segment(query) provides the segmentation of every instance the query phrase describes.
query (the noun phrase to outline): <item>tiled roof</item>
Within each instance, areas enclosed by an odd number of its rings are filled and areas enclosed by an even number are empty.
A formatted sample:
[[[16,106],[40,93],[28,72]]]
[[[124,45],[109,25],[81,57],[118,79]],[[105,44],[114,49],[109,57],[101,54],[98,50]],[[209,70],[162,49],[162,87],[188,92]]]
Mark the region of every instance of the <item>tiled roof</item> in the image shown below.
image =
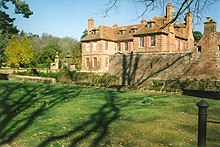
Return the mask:
[[[216,32],[216,34],[220,40],[220,32]]]
[[[83,41],[89,41],[103,39],[103,40],[120,41],[132,40],[134,35],[135,36],[145,34],[149,34],[162,33],[169,34],[168,27],[163,28],[163,26],[167,23],[166,21],[166,17],[162,16],[157,16],[147,21],[142,21],[142,23],[138,24],[131,25],[125,26],[119,26],[121,27],[115,26],[117,27],[106,26],[102,25],[98,27],[96,33],[94,34],[90,33],[81,40]],[[187,38],[182,32],[177,29],[175,29],[175,34],[176,36],[180,38],[187,39]],[[186,27],[186,25],[184,24],[174,24],[174,27],[176,28],[180,28],[181,29]],[[136,29],[136,31],[135,32],[131,32],[132,29]],[[150,22],[154,24],[151,26]],[[122,31],[121,33],[119,32]]]

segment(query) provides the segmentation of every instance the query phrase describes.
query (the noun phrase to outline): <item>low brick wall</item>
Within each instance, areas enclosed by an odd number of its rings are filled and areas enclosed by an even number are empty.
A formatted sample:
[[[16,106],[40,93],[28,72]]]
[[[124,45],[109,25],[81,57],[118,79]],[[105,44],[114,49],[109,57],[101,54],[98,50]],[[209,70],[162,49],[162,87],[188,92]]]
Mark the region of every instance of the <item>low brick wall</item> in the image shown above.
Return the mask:
[[[54,78],[44,78],[40,77],[28,76],[12,75],[8,75],[8,77],[9,81],[22,82],[32,83],[36,83],[51,84],[56,84],[56,79]]]

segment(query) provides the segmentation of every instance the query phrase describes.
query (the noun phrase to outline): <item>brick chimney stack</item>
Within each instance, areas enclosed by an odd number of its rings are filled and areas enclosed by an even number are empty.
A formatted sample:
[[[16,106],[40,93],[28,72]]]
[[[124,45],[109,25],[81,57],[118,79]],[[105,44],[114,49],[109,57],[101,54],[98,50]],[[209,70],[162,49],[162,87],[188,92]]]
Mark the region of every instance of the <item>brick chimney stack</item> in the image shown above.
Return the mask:
[[[189,11],[187,14],[186,12],[185,19],[186,28],[186,32],[188,39],[187,44],[188,50],[191,50],[189,51],[193,50],[194,46],[194,42],[193,31],[193,16]]]
[[[170,3],[168,3],[166,7],[166,17],[168,21],[171,21],[174,17],[174,8],[172,4]]]
[[[212,33],[216,32],[216,28],[217,24],[214,20],[209,17],[208,16],[205,23],[204,21],[204,34]]]
[[[92,18],[91,18],[89,19],[88,20],[88,32],[90,32],[93,28],[94,30],[94,21],[96,21]]]

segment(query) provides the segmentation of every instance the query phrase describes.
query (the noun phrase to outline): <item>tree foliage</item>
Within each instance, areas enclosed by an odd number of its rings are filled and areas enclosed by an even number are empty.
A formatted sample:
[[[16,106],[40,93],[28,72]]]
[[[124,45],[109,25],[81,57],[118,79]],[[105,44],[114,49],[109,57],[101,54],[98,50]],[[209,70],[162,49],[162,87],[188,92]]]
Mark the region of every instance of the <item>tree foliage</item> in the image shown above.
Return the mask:
[[[15,6],[15,8],[14,10],[15,14],[19,14],[23,15],[24,18],[30,18],[28,17],[34,13],[29,9],[29,8],[28,4],[24,1],[20,0],[0,0],[0,68],[1,66],[3,61],[5,61],[5,56],[3,53],[6,47],[8,40],[13,34],[17,34],[19,31],[16,26],[13,25],[15,19],[10,17],[6,12],[7,12],[6,10],[10,8],[7,5],[7,3],[13,3],[11,4]]]
[[[74,47],[72,51],[72,59],[73,63],[71,63],[77,66],[75,67],[79,69],[80,67],[81,69],[81,61],[82,49],[82,45],[79,41]]]
[[[23,37],[23,38],[20,44],[15,34],[13,35],[11,39],[9,41],[7,48],[5,50],[4,54],[5,54],[7,58],[6,61],[6,66],[25,67],[23,66],[29,64],[33,57],[33,49],[28,40],[27,37]]]
[[[29,9],[29,5],[24,1],[20,0],[1,0],[0,3],[0,33],[3,35],[12,34],[16,34],[18,33],[18,29],[13,25],[13,23],[15,19],[10,17],[7,13],[6,15],[5,9],[6,10],[10,8],[6,5],[9,1],[10,2],[15,6],[15,8],[14,10],[15,14],[20,14],[25,18],[30,18],[28,17],[34,13]]]
[[[33,57],[34,51],[33,53],[33,48],[29,42],[27,37],[25,36],[24,36],[21,42],[20,47],[21,45],[20,56],[20,65],[22,66],[26,65],[30,63]]]
[[[194,31],[193,34],[195,41],[195,45],[199,42],[203,35],[202,34],[200,31]]]
[[[61,46],[56,42],[50,42],[45,46],[44,46],[42,50],[34,55],[34,59],[32,61],[32,65],[36,67],[43,68],[48,68],[50,67],[50,63],[54,62],[55,57],[58,51],[59,54],[61,51]]]
[[[5,50],[4,54],[5,54],[7,58],[6,65],[8,66],[12,66],[19,67],[20,63],[20,55],[21,47],[16,36],[14,34],[11,39],[9,41],[7,48]]]

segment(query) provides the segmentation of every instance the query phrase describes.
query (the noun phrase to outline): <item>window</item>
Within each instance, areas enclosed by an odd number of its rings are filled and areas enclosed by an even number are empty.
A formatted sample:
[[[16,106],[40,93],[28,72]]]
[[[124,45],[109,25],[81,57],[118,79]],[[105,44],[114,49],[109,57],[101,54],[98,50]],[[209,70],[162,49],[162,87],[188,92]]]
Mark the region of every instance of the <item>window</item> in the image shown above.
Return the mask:
[[[140,36],[140,42],[139,46],[140,48],[144,48],[144,36]]]
[[[179,40],[177,38],[175,41],[176,48],[179,50]]]
[[[152,70],[153,66],[153,63],[150,63],[150,67]]]
[[[198,52],[201,52],[202,50],[201,46],[198,46]]]
[[[138,28],[132,28],[130,31],[131,34],[135,33],[137,29]]]
[[[105,57],[105,67],[109,67],[109,57]]]
[[[151,35],[150,38],[150,45],[151,47],[155,47],[156,43],[156,36],[155,35]]]
[[[128,51],[128,42],[125,42],[125,51]]]
[[[97,57],[93,57],[93,67],[97,67]]]
[[[148,28],[152,28],[154,26],[154,22],[148,22],[147,26]]]
[[[90,47],[90,43],[86,43],[86,52],[89,52]]]
[[[180,50],[183,50],[183,43],[184,42],[180,41]]]
[[[92,30],[91,33],[93,35],[97,34],[96,33],[96,30]]]
[[[121,44],[120,43],[121,42],[117,43],[117,51],[121,51]]]
[[[220,45],[218,45],[218,51],[220,51]]]
[[[118,34],[120,35],[124,35],[125,30],[119,30]]]
[[[89,67],[89,58],[85,58],[85,67]]]
[[[97,51],[97,42],[93,42],[93,51]]]
[[[106,40],[105,45],[105,50],[108,50],[108,42]]]

